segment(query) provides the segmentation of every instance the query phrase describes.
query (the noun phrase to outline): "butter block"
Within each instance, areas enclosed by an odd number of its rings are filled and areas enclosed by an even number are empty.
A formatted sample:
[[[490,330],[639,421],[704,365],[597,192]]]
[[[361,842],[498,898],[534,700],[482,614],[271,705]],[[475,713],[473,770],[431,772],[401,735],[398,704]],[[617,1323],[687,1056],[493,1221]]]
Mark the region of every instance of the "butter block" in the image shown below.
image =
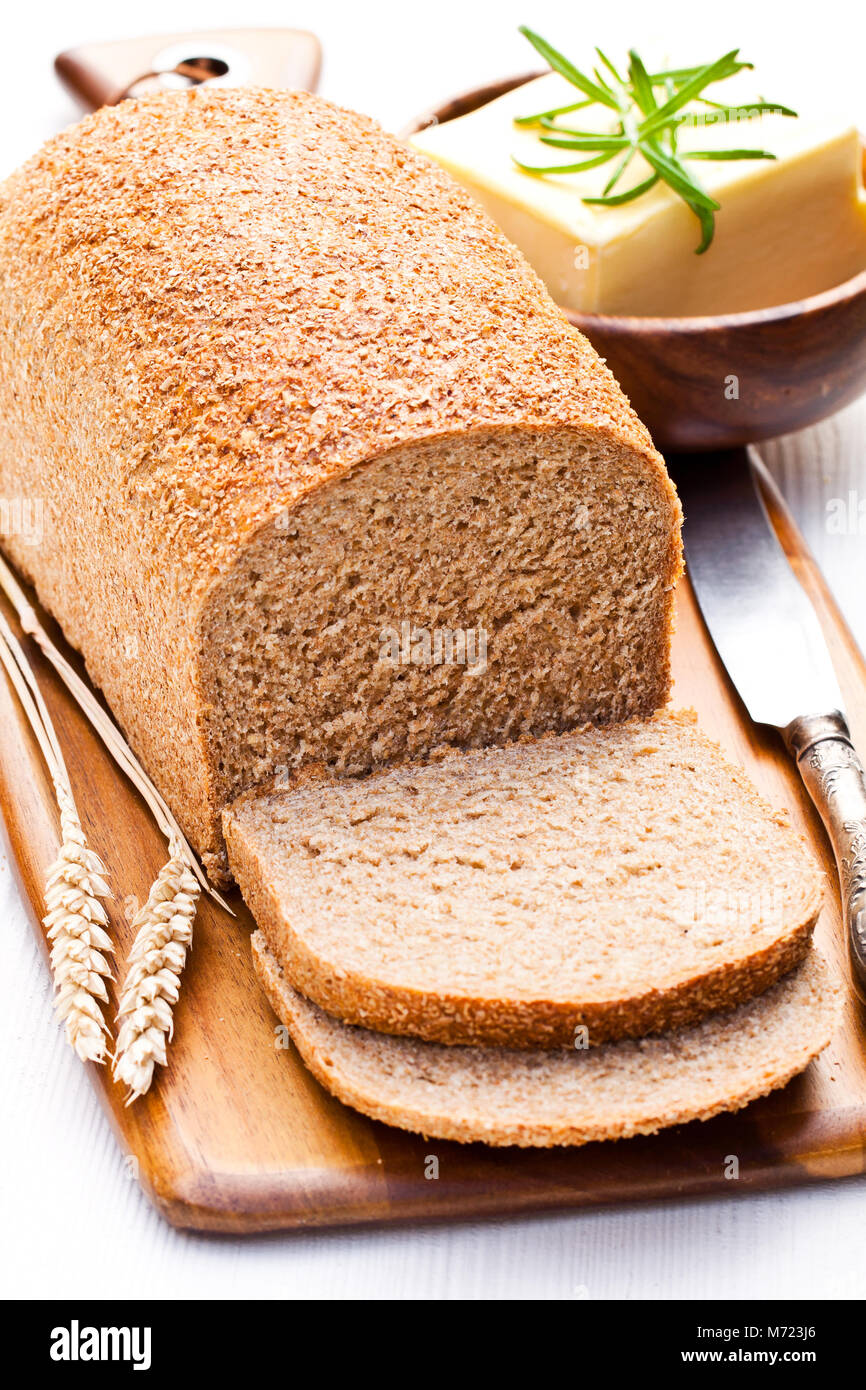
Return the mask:
[[[680,130],[679,149],[759,148],[775,153],[776,160],[692,162],[688,167],[719,204],[714,241],[704,255],[695,254],[701,233],[694,214],[665,183],[620,207],[587,206],[582,199],[600,195],[615,166],[613,162],[576,174],[533,175],[518,169],[513,157],[533,166],[565,163],[587,157],[540,143],[537,128],[515,127],[513,118],[555,108],[580,99],[579,91],[551,72],[459,119],[427,128],[411,138],[412,145],[438,162],[476,197],[539,273],[560,306],[588,313],[648,315],[713,315],[760,308],[796,300],[835,286],[866,268],[866,196],[863,185],[861,140],[855,127],[835,114],[806,114],[793,118],[770,112],[745,121],[714,121],[711,115]],[[712,90],[714,99],[734,104],[756,100],[755,74],[740,74]],[[601,131],[610,129],[611,111],[591,106],[560,119],[560,124]],[[637,155],[615,191],[623,192],[653,172]],[[774,95],[800,109],[790,83],[774,79]]]

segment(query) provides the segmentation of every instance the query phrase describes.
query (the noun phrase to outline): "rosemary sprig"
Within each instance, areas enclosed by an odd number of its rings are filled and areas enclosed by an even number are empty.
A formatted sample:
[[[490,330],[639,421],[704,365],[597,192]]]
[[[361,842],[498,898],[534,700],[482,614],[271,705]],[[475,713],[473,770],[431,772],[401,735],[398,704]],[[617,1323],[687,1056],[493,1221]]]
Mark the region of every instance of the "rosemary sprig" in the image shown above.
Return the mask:
[[[532,44],[549,65],[569,82],[583,92],[593,103],[599,102],[616,110],[621,109],[618,100],[610,90],[589,79],[544,39],[525,26],[521,26],[520,31]]]
[[[537,176],[581,172],[617,159],[616,166],[601,195],[582,199],[588,205],[619,206],[635,200],[662,181],[688,205],[702,227],[697,253],[702,255],[712,242],[719,203],[702,186],[685,161],[721,161],[773,159],[777,156],[763,149],[743,147],[713,150],[682,150],[677,145],[684,126],[750,119],[767,111],[793,118],[797,114],[790,108],[761,99],[749,105],[724,105],[704,95],[707,87],[752,67],[735,48],[709,64],[650,72],[637,52],[631,49],[625,78],[602,50],[595,49],[600,64],[589,77],[533,30],[521,25],[520,31],[547,63],[581,93],[583,99],[571,104],[514,119],[517,126],[535,128],[543,145],[591,156],[572,163],[553,165],[531,165],[515,158],[515,164],[523,171]],[[560,124],[560,117],[594,106],[603,106],[615,124],[607,131],[594,131]],[[613,191],[637,153],[651,169],[650,175],[623,192]]]
[[[582,101],[552,109],[548,111],[524,117],[515,118],[515,124],[519,126],[524,125],[531,125],[582,109],[594,104],[591,100],[587,99]]]

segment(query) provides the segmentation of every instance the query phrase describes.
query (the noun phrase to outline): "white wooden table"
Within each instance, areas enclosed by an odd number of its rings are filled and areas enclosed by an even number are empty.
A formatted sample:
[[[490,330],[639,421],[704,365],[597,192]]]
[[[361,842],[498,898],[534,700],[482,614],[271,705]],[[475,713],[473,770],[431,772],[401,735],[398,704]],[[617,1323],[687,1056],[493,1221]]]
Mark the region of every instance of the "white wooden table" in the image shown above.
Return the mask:
[[[189,1236],[164,1226],[129,1177],[83,1070],[62,1041],[51,1014],[49,981],[5,862],[0,860],[0,1108],[4,1120],[0,1168],[0,1220],[5,1254],[0,1294],[7,1297],[590,1298],[859,1297],[866,1287],[866,1178],[789,1192],[460,1226],[308,1234],[247,1240]],[[152,0],[138,12],[103,0],[81,0],[73,7],[54,1],[4,16],[5,60],[0,99],[0,171],[5,173],[76,113],[52,76],[51,61],[58,49],[86,39],[249,23],[312,27],[326,49],[322,93],[368,111],[396,129],[414,112],[479,80],[532,66],[515,26],[525,20],[565,48],[576,24],[574,4],[504,0],[437,0],[437,5],[411,7],[402,0],[310,0],[306,3],[261,0],[254,12],[222,0]],[[857,637],[866,651],[866,399],[822,427],[763,449]],[[688,59],[706,61],[739,41],[751,56],[766,51],[777,38],[778,7],[737,0],[701,11],[689,0],[661,0],[653,7],[625,0],[599,19],[592,38],[614,51],[648,42],[659,53],[676,33],[685,35]],[[843,0],[821,0],[821,34],[815,33],[815,11],[786,6],[785,53],[793,74],[816,62],[820,79],[866,103],[859,71],[866,25]],[[857,524],[836,530],[839,500]]]

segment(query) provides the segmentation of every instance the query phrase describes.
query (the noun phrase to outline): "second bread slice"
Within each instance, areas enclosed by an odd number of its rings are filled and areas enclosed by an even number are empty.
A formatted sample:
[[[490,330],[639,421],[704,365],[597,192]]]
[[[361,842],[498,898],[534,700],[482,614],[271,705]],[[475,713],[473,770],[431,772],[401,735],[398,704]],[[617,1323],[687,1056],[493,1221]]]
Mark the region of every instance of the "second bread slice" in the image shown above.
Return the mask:
[[[288,1029],[305,1064],[332,1095],[372,1118],[431,1137],[492,1144],[548,1147],[630,1137],[737,1109],[785,1084],[825,1048],[839,1020],[842,994],[817,950],[763,996],[689,1028],[642,1040],[627,1040],[584,1051],[541,1052],[505,1048],[445,1047],[406,1038],[394,1038],[339,1023],[289,986],[260,932],[252,937],[253,963],[275,1012]]]
[[[804,956],[821,902],[821,881],[803,843],[685,714],[667,713],[646,721],[447,755],[425,765],[406,765],[362,779],[332,779],[244,796],[224,817],[231,868],[288,981],[330,1014],[377,1031],[413,1035],[430,1041],[536,1047],[573,1046],[581,1028],[589,1045],[679,1027],[764,991]]]

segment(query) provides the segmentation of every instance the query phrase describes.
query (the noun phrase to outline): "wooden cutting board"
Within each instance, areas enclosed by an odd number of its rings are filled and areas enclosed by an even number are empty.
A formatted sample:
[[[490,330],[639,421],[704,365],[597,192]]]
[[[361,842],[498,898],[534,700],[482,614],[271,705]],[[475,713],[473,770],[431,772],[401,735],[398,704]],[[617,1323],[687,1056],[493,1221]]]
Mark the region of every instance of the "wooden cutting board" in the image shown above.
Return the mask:
[[[336,1102],[311,1078],[294,1052],[276,1047],[275,1020],[252,974],[249,944],[252,921],[236,894],[237,921],[203,898],[177,1016],[170,1064],[147,1097],[128,1108],[105,1068],[89,1069],[122,1148],[131,1156],[143,1186],[165,1218],[178,1226],[232,1233],[349,1223],[463,1217],[767,1187],[863,1172],[866,1137],[866,1032],[863,1011],[850,991],[844,1024],[826,1053],[788,1087],[736,1115],[671,1129],[657,1136],[559,1151],[490,1150],[413,1136],[368,1120]],[[706,730],[743,766],[772,803],[786,806],[827,870],[828,900],[816,936],[836,971],[849,980],[833,863],[821,825],[776,735],[751,726],[709,643],[686,580],[681,584],[675,653],[676,703],[694,705]],[[140,800],[116,769],[52,671],[34,650],[34,665],[63,744],[89,842],[107,863],[117,896],[111,915],[122,962],[131,940],[129,921],[164,860],[163,844]],[[0,683],[0,801],[24,896],[41,941],[42,883],[59,841],[52,789],[23,716],[5,680]],[[816,603],[848,705],[855,738],[866,749],[866,667],[787,514],[773,496],[772,512],[787,551]],[[427,1179],[429,1156],[438,1158],[438,1179]]]

